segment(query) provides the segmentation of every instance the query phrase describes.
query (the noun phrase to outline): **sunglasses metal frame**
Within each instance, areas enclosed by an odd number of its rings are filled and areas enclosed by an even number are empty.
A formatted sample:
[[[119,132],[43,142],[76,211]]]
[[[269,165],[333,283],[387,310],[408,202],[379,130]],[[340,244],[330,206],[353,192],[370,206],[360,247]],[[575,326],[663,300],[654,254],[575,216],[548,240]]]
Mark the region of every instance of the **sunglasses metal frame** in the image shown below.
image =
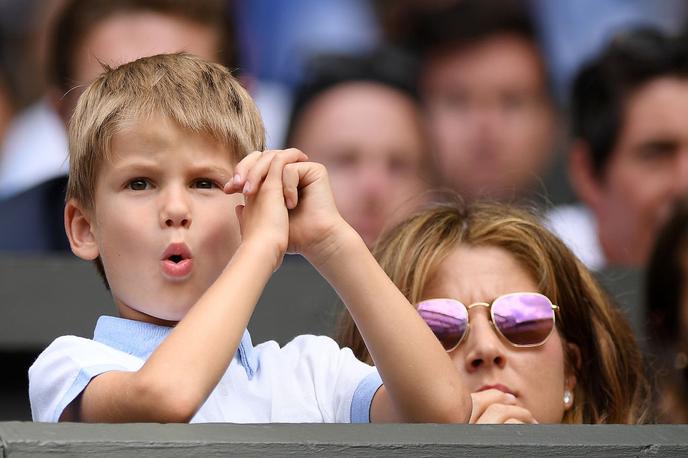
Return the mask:
[[[489,311],[490,323],[500,337],[507,341],[509,345],[519,348],[532,348],[544,345],[556,328],[556,314],[559,310],[559,306],[554,304],[548,297],[542,294],[534,292],[515,292],[497,296],[491,303],[483,302],[478,302],[467,305],[457,299],[451,298],[431,298],[420,301],[416,304],[416,309],[423,302],[438,300],[447,300],[458,303],[466,309],[467,315],[467,319],[466,328],[458,342],[445,352],[449,352],[453,351],[460,346],[469,333],[470,329],[470,310],[477,306],[487,307]],[[525,295],[534,295],[542,297],[550,304],[552,312],[552,327],[547,336],[542,339],[542,341],[534,344],[516,344],[506,337],[495,323],[494,316],[493,305],[500,300],[504,298],[516,295]]]

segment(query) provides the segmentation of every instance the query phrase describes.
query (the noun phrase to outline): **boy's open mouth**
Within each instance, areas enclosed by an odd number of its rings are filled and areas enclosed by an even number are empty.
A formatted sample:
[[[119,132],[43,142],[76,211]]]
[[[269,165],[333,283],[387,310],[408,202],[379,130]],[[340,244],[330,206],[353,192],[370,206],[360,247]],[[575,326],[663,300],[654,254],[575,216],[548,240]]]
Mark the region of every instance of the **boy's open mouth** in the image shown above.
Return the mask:
[[[161,266],[164,274],[168,277],[176,279],[180,279],[184,278],[190,274],[193,266],[192,256],[190,250],[186,244],[182,243],[172,243],[167,248],[161,257]]]

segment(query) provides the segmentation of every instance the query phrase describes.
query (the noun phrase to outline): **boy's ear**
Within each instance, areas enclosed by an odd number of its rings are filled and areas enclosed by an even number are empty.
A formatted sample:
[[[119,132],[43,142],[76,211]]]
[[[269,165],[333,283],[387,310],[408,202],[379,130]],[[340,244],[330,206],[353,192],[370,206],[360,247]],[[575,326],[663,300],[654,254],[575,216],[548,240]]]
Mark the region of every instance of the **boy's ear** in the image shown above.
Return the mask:
[[[593,167],[588,145],[584,141],[576,140],[571,149],[569,159],[569,175],[571,183],[579,199],[591,208],[596,209],[599,205],[603,191],[603,186]]]
[[[94,234],[94,228],[91,222],[91,216],[83,208],[79,202],[74,199],[69,199],[65,207],[64,216],[65,231],[69,240],[72,252],[77,256],[85,260],[95,260],[99,255],[99,251]]]

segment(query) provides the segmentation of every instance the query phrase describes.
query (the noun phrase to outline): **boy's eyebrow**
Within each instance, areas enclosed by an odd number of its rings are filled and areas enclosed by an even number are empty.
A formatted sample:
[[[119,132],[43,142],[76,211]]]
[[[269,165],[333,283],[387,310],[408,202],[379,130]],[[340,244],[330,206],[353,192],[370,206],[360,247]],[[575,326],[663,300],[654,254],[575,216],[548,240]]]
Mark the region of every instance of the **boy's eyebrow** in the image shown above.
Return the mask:
[[[224,167],[213,165],[202,165],[195,165],[191,168],[192,174],[197,175],[215,175],[219,176],[228,180],[233,174],[233,167]]]
[[[130,170],[143,171],[156,171],[162,168],[158,162],[154,161],[139,160],[132,161],[123,161],[112,166],[116,171],[122,172],[126,172]]]
[[[125,173],[130,170],[138,172],[147,173],[157,172],[165,168],[156,161],[149,161],[138,159],[136,161],[124,162],[115,166],[114,168],[121,173]],[[225,167],[212,164],[195,164],[189,168],[189,173],[192,175],[216,175],[228,180],[233,175],[233,167]]]

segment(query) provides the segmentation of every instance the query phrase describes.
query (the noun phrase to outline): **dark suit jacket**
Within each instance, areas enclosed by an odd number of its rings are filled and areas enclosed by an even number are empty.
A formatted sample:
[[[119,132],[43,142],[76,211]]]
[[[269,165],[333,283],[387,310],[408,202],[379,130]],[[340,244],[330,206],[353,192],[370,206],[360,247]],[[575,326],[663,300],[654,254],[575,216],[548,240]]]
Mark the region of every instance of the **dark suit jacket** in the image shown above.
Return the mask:
[[[0,252],[31,253],[52,252],[69,250],[69,246],[64,229],[63,216],[67,180],[67,176],[62,176],[42,183],[19,194],[0,201]]]

